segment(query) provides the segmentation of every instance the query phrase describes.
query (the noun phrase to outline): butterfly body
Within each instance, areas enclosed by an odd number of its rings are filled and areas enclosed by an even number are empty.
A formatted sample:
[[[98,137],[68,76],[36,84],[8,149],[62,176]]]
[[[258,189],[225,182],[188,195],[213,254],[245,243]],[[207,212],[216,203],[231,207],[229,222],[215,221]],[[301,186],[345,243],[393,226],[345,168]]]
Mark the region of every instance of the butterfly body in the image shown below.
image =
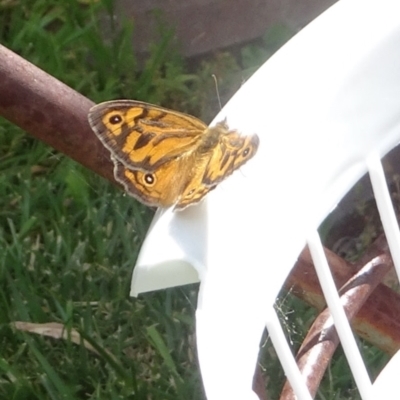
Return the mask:
[[[89,122],[92,128],[103,144],[111,153],[111,157],[114,163],[114,174],[117,181],[123,184],[127,192],[148,206],[169,207],[173,205],[179,210],[198,202],[219,183],[253,156],[257,151],[259,140],[257,135],[241,136],[234,130],[230,130],[225,121],[221,122],[210,128],[195,117],[146,103],[130,100],[117,100],[96,105],[89,112]]]

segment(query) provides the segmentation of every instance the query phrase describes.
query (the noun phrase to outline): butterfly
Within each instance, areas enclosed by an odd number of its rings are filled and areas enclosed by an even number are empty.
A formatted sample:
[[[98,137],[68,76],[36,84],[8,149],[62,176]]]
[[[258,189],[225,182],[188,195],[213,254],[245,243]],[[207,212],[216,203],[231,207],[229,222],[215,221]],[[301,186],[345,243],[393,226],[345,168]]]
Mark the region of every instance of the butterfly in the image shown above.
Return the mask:
[[[143,102],[131,100],[116,100],[97,104],[89,110],[88,119],[91,127],[104,146],[110,151],[114,167],[114,178],[123,185],[126,192],[148,206],[161,207],[174,206],[174,210],[180,210],[197,203],[229,175],[253,157],[257,151],[259,140],[258,135],[242,136],[235,130],[230,130],[225,120],[210,128],[199,119],[186,114]]]

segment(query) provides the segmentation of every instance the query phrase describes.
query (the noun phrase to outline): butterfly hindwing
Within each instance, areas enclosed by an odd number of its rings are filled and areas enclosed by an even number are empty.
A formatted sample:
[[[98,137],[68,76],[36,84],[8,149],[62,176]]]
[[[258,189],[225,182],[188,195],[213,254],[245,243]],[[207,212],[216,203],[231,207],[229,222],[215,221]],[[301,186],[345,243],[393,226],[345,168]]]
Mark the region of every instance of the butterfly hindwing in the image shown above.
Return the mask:
[[[169,207],[173,205],[177,202],[182,190],[183,183],[177,170],[178,166],[176,163],[169,162],[158,168],[157,170],[152,172],[132,169],[128,168],[118,160],[114,158],[114,173],[115,179],[123,185],[127,193],[148,206],[157,207]]]

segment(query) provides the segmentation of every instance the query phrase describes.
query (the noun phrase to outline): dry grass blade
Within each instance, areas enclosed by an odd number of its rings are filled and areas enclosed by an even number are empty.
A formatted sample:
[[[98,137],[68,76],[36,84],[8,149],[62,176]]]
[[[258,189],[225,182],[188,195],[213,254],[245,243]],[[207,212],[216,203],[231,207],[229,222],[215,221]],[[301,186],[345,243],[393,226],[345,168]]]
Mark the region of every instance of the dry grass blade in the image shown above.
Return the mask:
[[[75,329],[67,330],[64,324],[54,322],[44,323],[33,323],[21,321],[18,321],[11,323],[11,326],[18,330],[26,332],[34,333],[43,336],[50,337],[55,339],[59,339],[70,340],[74,343],[78,345],[82,345],[88,350],[98,355],[99,355],[98,351],[86,340],[82,338],[79,332]],[[106,350],[105,350],[110,357],[115,361],[115,356]]]

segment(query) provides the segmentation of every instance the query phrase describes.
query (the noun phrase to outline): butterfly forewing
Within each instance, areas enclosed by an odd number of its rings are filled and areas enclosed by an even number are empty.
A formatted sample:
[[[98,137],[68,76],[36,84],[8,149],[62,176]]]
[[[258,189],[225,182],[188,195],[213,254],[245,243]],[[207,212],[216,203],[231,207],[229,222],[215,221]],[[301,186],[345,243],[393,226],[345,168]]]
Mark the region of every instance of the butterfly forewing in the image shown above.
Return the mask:
[[[130,168],[135,168],[145,171],[153,171],[166,162],[182,155],[195,149],[202,134],[208,127],[201,121],[188,115],[148,104],[134,101],[122,100],[102,103],[92,108],[89,114],[89,121],[93,129],[102,142],[118,160]]]

